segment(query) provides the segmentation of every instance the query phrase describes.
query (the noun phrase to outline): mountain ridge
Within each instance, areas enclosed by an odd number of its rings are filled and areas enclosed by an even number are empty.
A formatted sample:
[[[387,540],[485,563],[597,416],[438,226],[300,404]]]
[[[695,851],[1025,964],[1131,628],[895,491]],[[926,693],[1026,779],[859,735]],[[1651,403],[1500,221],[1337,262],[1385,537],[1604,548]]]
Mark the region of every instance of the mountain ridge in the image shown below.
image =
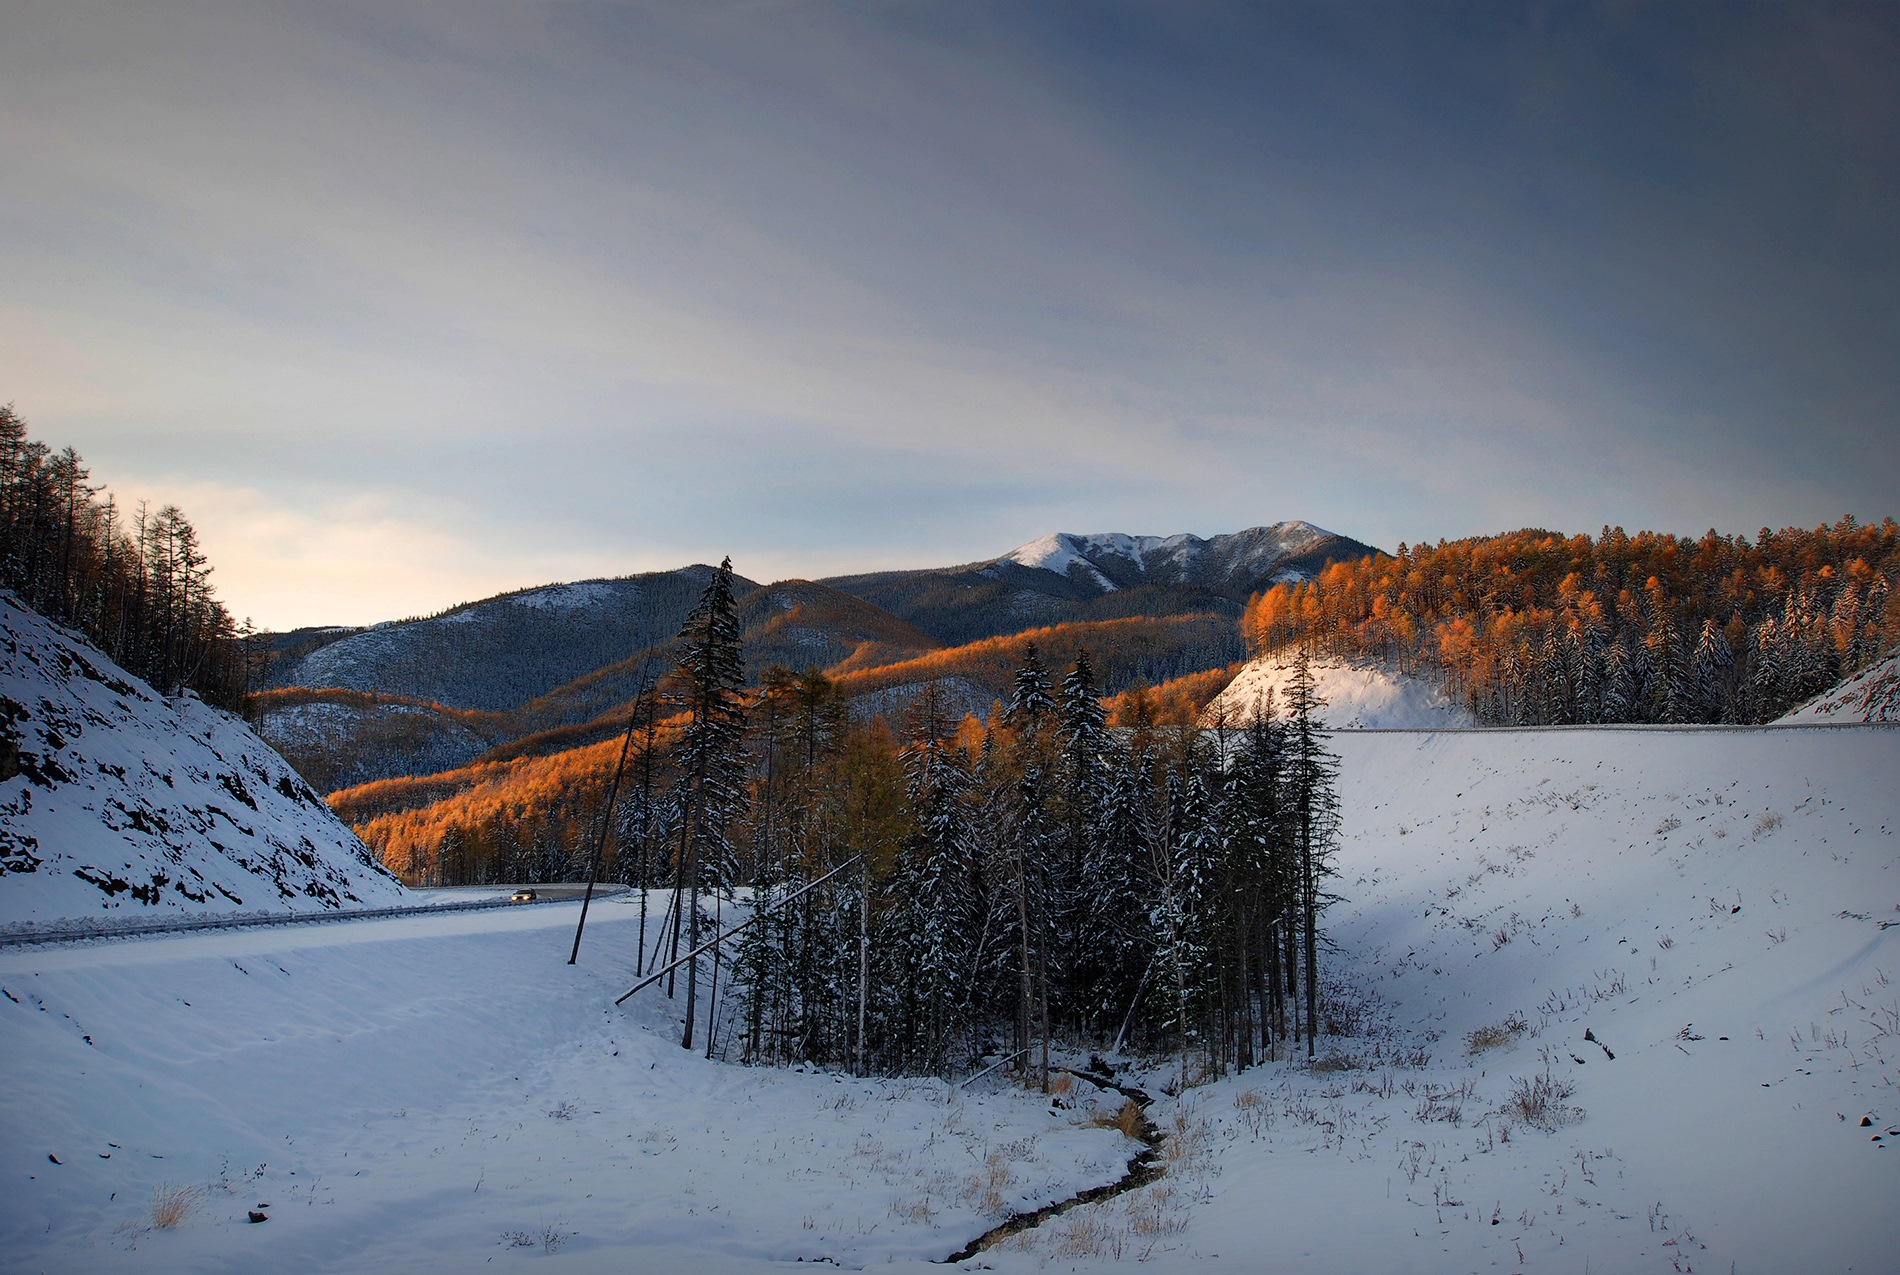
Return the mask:
[[[1202,613],[1238,617],[1249,596],[1275,583],[1312,579],[1330,562],[1382,555],[1378,548],[1297,519],[1204,538],[1186,532],[1163,537],[1120,533],[1052,533],[993,558],[947,567],[863,573],[825,578],[819,582],[867,600],[952,645],[1059,622]]]

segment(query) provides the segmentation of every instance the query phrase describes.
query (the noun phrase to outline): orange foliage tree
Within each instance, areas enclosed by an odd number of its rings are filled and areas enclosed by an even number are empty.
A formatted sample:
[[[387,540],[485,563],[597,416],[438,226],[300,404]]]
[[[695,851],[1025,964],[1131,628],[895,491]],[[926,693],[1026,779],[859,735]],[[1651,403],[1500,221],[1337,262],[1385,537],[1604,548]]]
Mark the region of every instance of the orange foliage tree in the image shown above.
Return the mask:
[[[1710,532],[1699,539],[1607,528],[1596,538],[1530,530],[1399,549],[1398,555],[1331,564],[1315,581],[1277,585],[1251,599],[1241,624],[1250,653],[1273,653],[1294,645],[1340,657],[1378,659],[1434,678],[1488,722],[1533,724],[1600,721],[1739,722],[1768,720],[1887,652],[1900,638],[1900,602],[1890,585],[1900,561],[1900,529],[1891,518],[1869,525],[1848,517],[1831,526],[1762,531],[1753,539]]]

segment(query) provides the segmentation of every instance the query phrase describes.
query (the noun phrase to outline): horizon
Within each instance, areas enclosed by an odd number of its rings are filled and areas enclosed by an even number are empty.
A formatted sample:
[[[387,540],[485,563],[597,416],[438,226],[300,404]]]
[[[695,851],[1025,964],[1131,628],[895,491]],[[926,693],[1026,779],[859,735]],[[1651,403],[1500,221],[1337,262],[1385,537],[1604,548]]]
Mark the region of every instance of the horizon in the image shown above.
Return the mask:
[[[736,561],[731,568],[735,575],[754,582],[761,589],[794,582],[822,584],[832,580],[890,572],[946,570],[988,565],[1045,540],[1063,536],[1083,540],[1123,534],[1134,539],[1166,539],[1185,534],[1204,541],[1287,523],[1301,523],[1319,532],[1365,543],[1358,537],[1296,518],[1207,533],[1049,532],[1003,552],[984,557],[892,567],[874,566],[866,570],[837,572],[822,575],[806,573],[751,576]],[[281,634],[304,630],[365,629],[429,619],[465,606],[523,593],[595,581],[621,579],[699,568],[712,571],[718,563],[710,559],[697,559],[668,566],[541,581],[503,587],[481,596],[462,598],[431,611],[420,611],[359,623],[314,622],[278,628],[258,627],[258,632]],[[1714,528],[1693,532],[1656,528],[1630,528],[1606,523],[1597,532],[1568,531],[1547,527],[1509,528],[1491,535],[1506,535],[1535,530],[1567,539],[1583,536],[1597,541],[1605,530],[1673,536],[1692,541],[1711,531],[1719,535],[1747,539],[1758,533]],[[1467,537],[1417,537],[1393,541],[1393,548],[1369,545],[1378,554],[1394,557],[1397,546],[1417,547]],[[1845,514],[1861,525],[1878,525],[1894,518],[1893,513],[1871,518]],[[1819,525],[1837,526],[1841,518]],[[1763,526],[1760,530],[1787,530]],[[717,553],[714,558],[731,556]]]
[[[753,579],[809,578],[986,561],[1068,525],[1216,534],[1295,516],[1367,544],[1612,525],[1690,536],[1889,517],[1900,456],[1900,11],[1876,3],[1812,10],[1763,4],[1569,8],[923,4],[869,12],[835,5],[338,6],[287,0],[263,6],[179,2],[131,9],[0,4],[0,388],[41,440],[75,448],[121,500],[177,503],[199,529],[229,610],[276,631],[431,613],[496,593],[733,557]]]

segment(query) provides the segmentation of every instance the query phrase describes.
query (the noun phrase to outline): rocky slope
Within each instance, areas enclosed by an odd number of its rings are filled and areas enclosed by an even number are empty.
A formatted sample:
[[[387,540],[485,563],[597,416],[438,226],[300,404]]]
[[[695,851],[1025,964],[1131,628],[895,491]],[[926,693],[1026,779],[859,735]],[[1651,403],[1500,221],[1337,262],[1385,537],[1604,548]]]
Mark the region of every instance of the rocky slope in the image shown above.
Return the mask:
[[[400,903],[404,889],[293,770],[239,720],[187,696],[168,700],[81,640],[0,592],[0,866],[0,923],[129,914],[197,913],[234,910],[303,911]]]

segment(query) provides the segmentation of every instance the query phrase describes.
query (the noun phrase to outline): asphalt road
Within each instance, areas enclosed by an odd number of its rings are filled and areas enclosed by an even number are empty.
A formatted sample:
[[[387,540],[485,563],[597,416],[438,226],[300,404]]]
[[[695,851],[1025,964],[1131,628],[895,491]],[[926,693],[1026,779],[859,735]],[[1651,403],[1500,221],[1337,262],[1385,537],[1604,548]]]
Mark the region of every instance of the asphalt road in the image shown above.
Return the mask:
[[[458,902],[425,903],[400,907],[287,914],[217,914],[129,923],[99,924],[76,920],[65,920],[0,933],[0,947],[116,938],[269,925],[286,925],[423,915],[579,901],[585,895],[586,883],[556,883],[521,887],[495,886],[499,896]],[[506,894],[517,888],[532,888],[538,896],[532,903],[513,903]],[[623,885],[595,885],[594,898],[599,899],[627,891]],[[426,897],[435,890],[414,890],[415,894]]]

